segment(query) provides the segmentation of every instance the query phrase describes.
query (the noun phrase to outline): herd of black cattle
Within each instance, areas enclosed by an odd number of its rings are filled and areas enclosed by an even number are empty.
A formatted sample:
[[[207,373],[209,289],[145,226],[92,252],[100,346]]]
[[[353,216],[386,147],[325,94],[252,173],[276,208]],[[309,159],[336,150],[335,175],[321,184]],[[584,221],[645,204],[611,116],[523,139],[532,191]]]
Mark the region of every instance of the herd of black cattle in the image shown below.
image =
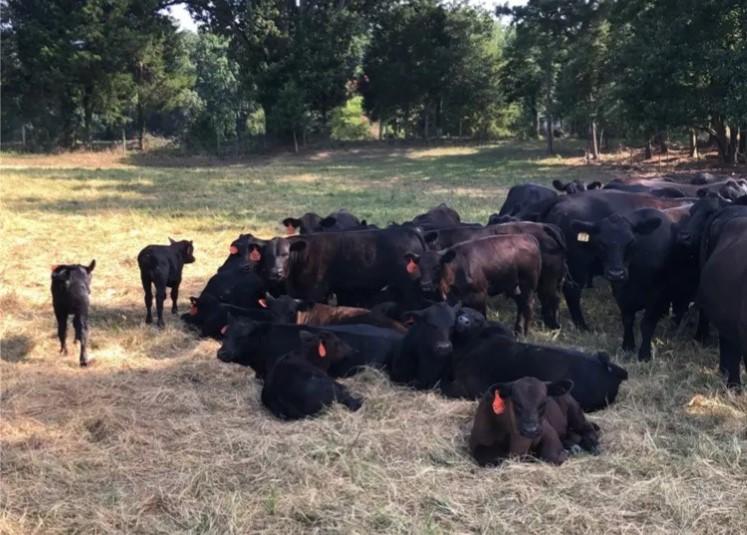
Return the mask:
[[[221,340],[218,359],[251,367],[263,384],[261,402],[277,417],[290,420],[314,415],[336,401],[355,411],[363,402],[335,380],[371,366],[387,372],[394,382],[437,391],[450,398],[480,399],[470,438],[470,449],[479,464],[493,463],[508,456],[532,454],[550,462],[561,463],[571,450],[597,451],[599,428],[583,415],[612,403],[628,373],[605,354],[516,341],[530,329],[535,294],[539,301],[544,325],[557,329],[561,291],[577,329],[587,330],[580,296],[598,274],[608,279],[621,313],[624,350],[635,351],[634,316],[643,311],[638,359],[651,359],[651,342],[658,320],[669,313],[677,325],[693,303],[699,312],[696,339],[706,340],[710,323],[719,331],[720,367],[729,387],[740,388],[740,360],[747,362],[747,179],[718,180],[703,173],[687,184],[664,178],[615,180],[607,184],[553,181],[554,189],[529,183],[512,187],[500,212],[491,216],[487,225],[462,222],[457,212],[443,204],[405,223],[378,228],[341,209],[324,218],[312,213],[282,221],[289,235],[266,240],[242,233],[230,246],[230,254],[181,319],[203,336]],[[164,326],[163,309],[167,288],[171,289],[172,313],[176,313],[183,265],[195,261],[192,241],[171,241],[170,245],[148,245],[138,256],[148,322],[152,323],[153,288],[158,326]],[[52,270],[52,295],[62,353],[66,351],[67,316],[72,314],[81,366],[87,366],[88,310],[92,264],[60,265]],[[517,314],[513,329],[485,318],[487,298],[504,294],[516,302]]]

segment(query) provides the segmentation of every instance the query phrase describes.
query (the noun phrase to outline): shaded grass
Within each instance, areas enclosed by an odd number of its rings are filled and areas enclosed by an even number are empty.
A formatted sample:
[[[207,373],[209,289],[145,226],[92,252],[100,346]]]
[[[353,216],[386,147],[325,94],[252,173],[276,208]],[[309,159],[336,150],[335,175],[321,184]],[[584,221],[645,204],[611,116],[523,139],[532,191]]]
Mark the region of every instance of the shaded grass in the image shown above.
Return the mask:
[[[181,302],[196,293],[223,260],[229,243],[241,231],[273,236],[282,217],[312,209],[323,213],[343,206],[375,223],[402,220],[443,200],[455,206],[466,219],[482,221],[500,205],[511,183],[611,176],[606,168],[578,165],[578,159],[544,159],[540,146],[507,143],[493,146],[420,149],[382,148],[310,153],[299,157],[280,156],[250,163],[187,167],[121,164],[107,169],[103,160],[77,168],[67,155],[64,168],[47,167],[55,161],[3,160],[2,201],[2,352],[0,533],[115,532],[158,533],[460,532],[641,533],[736,533],[747,523],[747,400],[722,391],[714,348],[701,349],[686,337],[670,338],[663,320],[657,332],[654,363],[630,363],[619,351],[619,319],[605,283],[588,292],[583,302],[595,329],[591,334],[574,331],[563,306],[560,332],[535,328],[532,340],[608,350],[632,372],[615,406],[591,416],[603,429],[603,456],[578,456],[559,468],[510,462],[497,469],[481,469],[471,462],[465,446],[475,403],[449,401],[391,385],[383,375],[370,371],[346,382],[367,401],[354,415],[338,407],[318,419],[290,424],[274,420],[260,407],[258,387],[247,370],[217,362],[215,342],[195,339],[170,316],[162,333],[143,325],[142,296],[135,257],[144,245],[183,237],[195,239],[197,262],[186,267]],[[76,356],[58,357],[49,289],[49,264],[98,260],[93,282],[91,353],[99,362],[92,370],[79,370]],[[504,320],[514,317],[514,305],[498,299],[493,314]]]

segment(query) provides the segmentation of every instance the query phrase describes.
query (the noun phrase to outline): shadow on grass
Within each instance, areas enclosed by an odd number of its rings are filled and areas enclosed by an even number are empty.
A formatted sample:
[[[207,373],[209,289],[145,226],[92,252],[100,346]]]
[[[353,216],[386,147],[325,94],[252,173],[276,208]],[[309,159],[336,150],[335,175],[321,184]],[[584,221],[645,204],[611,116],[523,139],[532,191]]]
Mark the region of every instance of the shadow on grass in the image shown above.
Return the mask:
[[[0,357],[4,361],[14,363],[23,361],[25,358],[31,351],[35,345],[33,339],[25,335],[11,335],[0,340]]]

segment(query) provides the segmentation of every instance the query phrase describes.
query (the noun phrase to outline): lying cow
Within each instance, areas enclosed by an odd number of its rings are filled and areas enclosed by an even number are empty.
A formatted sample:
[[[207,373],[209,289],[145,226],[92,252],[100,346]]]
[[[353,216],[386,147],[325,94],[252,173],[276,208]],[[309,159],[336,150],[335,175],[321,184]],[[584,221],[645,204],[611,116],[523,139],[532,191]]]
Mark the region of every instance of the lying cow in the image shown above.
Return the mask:
[[[172,314],[178,313],[177,303],[179,287],[182,277],[183,265],[195,262],[193,241],[184,240],[178,241],[169,238],[170,244],[166,246],[162,245],[148,245],[138,255],[137,259],[140,271],[142,285],[145,293],[144,299],[146,310],[146,324],[152,324],[152,308],[153,298],[152,287],[155,286],[156,296],[157,326],[164,327],[163,308],[167,287],[171,288]]]
[[[496,384],[490,387],[480,401],[474,419],[468,445],[474,458],[482,466],[499,463],[505,458],[534,456],[553,464],[562,464],[568,457],[568,450],[575,451],[582,448],[595,453],[599,450],[597,428],[586,420],[583,412],[570,394],[573,383],[567,380],[546,383],[531,377],[525,377],[512,382]]]
[[[345,386],[338,383],[328,376],[326,371],[333,364],[346,358],[354,350],[332,333],[312,333],[300,331],[301,347],[295,351],[270,359],[261,395],[262,403],[277,417],[284,420],[294,420],[316,415],[324,409],[336,402],[343,404],[352,411],[357,411],[361,406],[361,400],[351,395]]]
[[[286,229],[287,235],[302,234],[309,234],[317,232],[321,232],[362,229],[368,226],[365,220],[360,220],[355,216],[346,210],[341,209],[324,217],[312,212],[308,212],[300,218],[287,217],[281,223]]]
[[[542,257],[537,239],[527,234],[493,236],[462,243],[441,251],[408,252],[404,257],[406,261],[405,269],[412,279],[418,282],[424,295],[460,302],[485,314],[488,297],[504,294],[514,299],[518,307],[515,330],[527,334],[531,320],[533,296],[537,289],[542,269]]]
[[[422,214],[415,216],[408,224],[418,227],[425,230],[430,230],[457,225],[461,223],[461,217],[456,211],[444,203],[442,203]]]
[[[87,354],[89,302],[91,276],[96,264],[94,259],[87,267],[79,264],[53,266],[51,276],[51,289],[53,301],[53,307],[57,323],[57,331],[60,344],[60,353],[67,355],[67,348],[66,341],[68,316],[72,315],[76,341],[80,342],[80,349],[79,362],[82,367],[88,366],[92,361]]]

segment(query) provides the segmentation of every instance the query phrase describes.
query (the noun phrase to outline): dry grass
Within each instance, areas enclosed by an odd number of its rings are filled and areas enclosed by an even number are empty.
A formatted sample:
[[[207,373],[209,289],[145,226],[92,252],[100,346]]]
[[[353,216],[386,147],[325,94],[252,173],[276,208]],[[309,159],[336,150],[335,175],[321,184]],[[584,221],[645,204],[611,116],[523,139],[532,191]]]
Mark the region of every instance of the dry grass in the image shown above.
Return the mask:
[[[4,158],[2,173],[2,353],[0,533],[369,533],[374,532],[413,533],[740,533],[747,524],[747,398],[725,393],[715,372],[716,352],[666,335],[666,321],[660,327],[652,365],[629,364],[631,375],[614,407],[591,416],[603,429],[603,455],[575,457],[560,468],[510,462],[497,469],[479,469],[466,454],[465,439],[475,405],[395,387],[382,375],[370,371],[346,382],[367,401],[354,415],[337,407],[318,419],[290,424],[274,420],[260,407],[258,387],[246,369],[219,363],[215,358],[216,342],[195,340],[171,317],[163,333],[142,325],[142,298],[134,257],[144,244],[165,242],[168,235],[195,239],[198,262],[186,268],[182,303],[198,290],[224,257],[228,243],[241,231],[252,230],[269,236],[282,216],[319,206],[321,211],[344,206],[379,223],[400,218],[442,199],[454,203],[467,218],[481,219],[498,206],[506,186],[528,178],[537,181],[590,175],[586,167],[542,160],[538,149],[524,145],[427,153],[414,160],[411,151],[350,151],[272,159],[257,165],[236,164],[207,168],[143,166],[61,169],[54,158],[45,159],[40,170],[23,159]],[[76,356],[58,357],[48,285],[50,263],[90,261],[99,262],[94,273],[91,350],[99,365],[80,371]],[[620,334],[616,311],[602,283],[585,302],[597,331],[586,336],[573,331],[565,314],[559,334],[537,329],[532,339],[617,351]],[[510,316],[513,307],[501,302],[495,312]]]

